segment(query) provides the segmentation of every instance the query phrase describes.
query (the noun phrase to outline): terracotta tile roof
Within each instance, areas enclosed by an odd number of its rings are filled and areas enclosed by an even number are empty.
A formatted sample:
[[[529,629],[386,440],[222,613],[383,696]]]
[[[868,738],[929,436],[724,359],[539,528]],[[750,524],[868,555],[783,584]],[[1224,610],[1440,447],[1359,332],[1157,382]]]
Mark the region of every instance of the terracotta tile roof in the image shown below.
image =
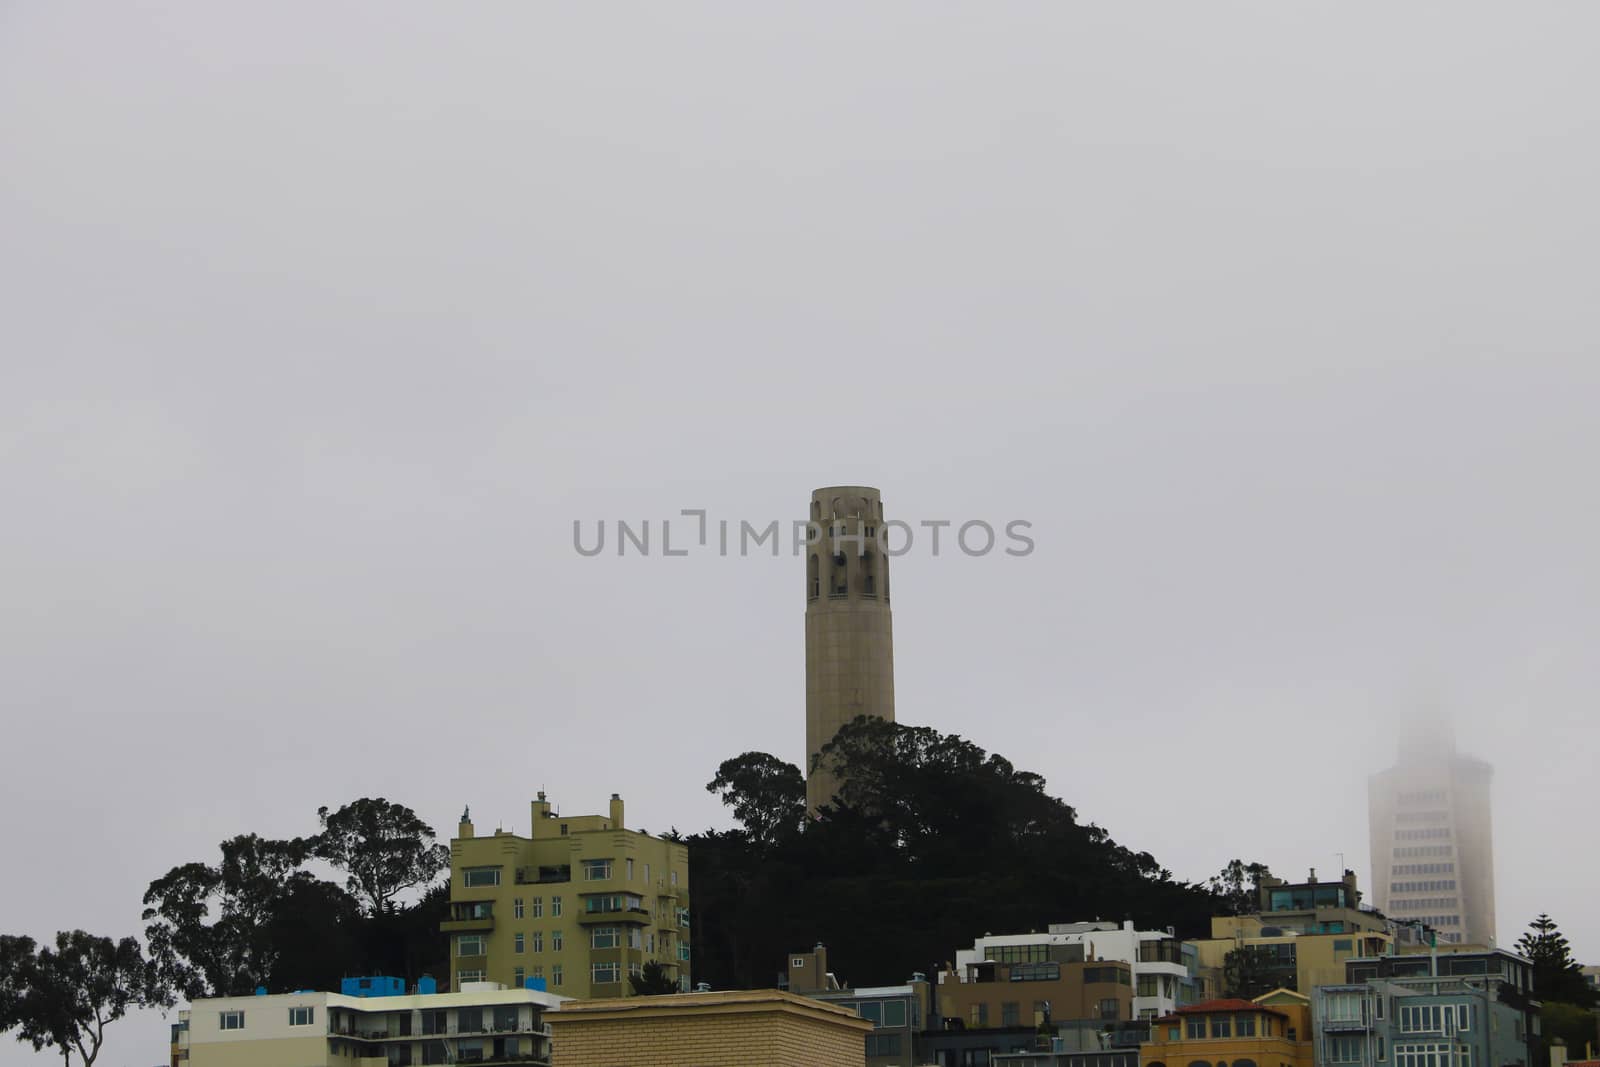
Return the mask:
[[[1239,999],[1215,999],[1196,1004],[1179,1007],[1174,1015],[1166,1017],[1170,1019],[1193,1014],[1217,1014],[1249,1012],[1254,1013],[1264,1012],[1286,1018],[1284,1013],[1276,1009],[1249,1000]]]

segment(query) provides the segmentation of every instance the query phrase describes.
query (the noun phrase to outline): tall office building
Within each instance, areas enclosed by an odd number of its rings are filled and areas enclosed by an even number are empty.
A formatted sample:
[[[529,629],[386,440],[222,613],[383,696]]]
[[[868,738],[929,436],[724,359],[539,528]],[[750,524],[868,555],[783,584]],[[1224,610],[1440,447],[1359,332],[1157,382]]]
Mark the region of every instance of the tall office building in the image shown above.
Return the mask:
[[[450,914],[441,927],[450,940],[452,989],[483,980],[518,988],[538,978],[551,993],[572,997],[628,997],[630,975],[640,974],[645,963],[660,963],[683,991],[690,988],[690,926],[687,846],[625,828],[623,799],[613,793],[607,815],[561,816],[541,791],[533,802],[530,838],[502,830],[480,837],[466,812],[451,845]]]
[[[1482,946],[1495,945],[1495,907],[1490,784],[1493,768],[1481,760],[1458,754],[1448,727],[1418,730],[1401,745],[1397,764],[1369,779],[1369,820],[1374,902],[1390,919],[1422,921],[1435,928],[1441,941]]]
[[[831,801],[839,784],[831,773],[811,767],[819,751],[845,723],[862,714],[894,721],[893,659],[888,562],[883,547],[883,509],[878,489],[859,486],[839,486],[817,489],[812,496],[809,519],[820,537],[807,552],[805,635],[806,653],[807,806],[813,811]]]

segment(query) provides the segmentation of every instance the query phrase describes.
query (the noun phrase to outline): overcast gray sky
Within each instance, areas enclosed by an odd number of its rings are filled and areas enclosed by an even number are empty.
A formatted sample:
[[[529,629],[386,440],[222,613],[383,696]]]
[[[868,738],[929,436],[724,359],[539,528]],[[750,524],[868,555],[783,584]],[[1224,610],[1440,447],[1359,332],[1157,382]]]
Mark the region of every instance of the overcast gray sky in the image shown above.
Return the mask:
[[[1587,962],[1600,961],[1600,861],[1591,836],[1600,642],[1596,281],[1600,8],[1588,4],[664,5],[0,3],[0,695],[4,728],[0,929],[134,933],[146,883],[237,832],[311,833],[317,806],[377,794],[410,804],[447,835],[466,802],[480,825],[523,829],[537,788],[576,814],[624,793],[631,824],[655,831],[727,824],[705,785],[721,758],[752,748],[803,758],[803,567],[796,558],[579,558],[573,519],[800,518],[816,485],[874,484],[900,519],[1030,520],[1038,548],[1026,558],[911,552],[894,563],[898,718],[963,734],[1039,773],[1086,817],[1192,879],[1239,855],[1287,872],[1367,866],[1365,776],[1393,758],[1395,721],[1430,702],[1455,715],[1462,748],[1495,762],[1500,933],[1508,944],[1538,911],[1550,911]],[[119,1026],[103,1063],[141,1067],[164,1060],[164,1029],[139,1020]],[[34,1061],[6,1039],[0,1065]]]

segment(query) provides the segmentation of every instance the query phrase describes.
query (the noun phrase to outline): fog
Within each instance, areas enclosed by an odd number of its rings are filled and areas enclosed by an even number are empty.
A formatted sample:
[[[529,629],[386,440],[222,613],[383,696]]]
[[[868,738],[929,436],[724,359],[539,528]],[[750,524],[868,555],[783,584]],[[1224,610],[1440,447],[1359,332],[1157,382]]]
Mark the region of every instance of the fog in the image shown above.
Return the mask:
[[[803,759],[803,563],[792,555],[576,553],[573,521],[780,520],[801,519],[817,485],[872,484],[896,519],[1031,523],[1031,554],[912,550],[893,562],[897,718],[961,734],[1040,774],[1086,818],[1192,880],[1239,856],[1292,876],[1350,865],[1368,882],[1366,778],[1394,761],[1402,722],[1422,708],[1449,718],[1460,750],[1492,762],[1500,941],[1549,911],[1585,962],[1600,961],[1600,858],[1590,844],[1600,586],[1595,281],[1599,9],[1577,5],[753,6],[229,5],[170,3],[0,4],[0,689],[7,771],[0,779],[0,930],[136,934],[144,886],[235,833],[309,834],[318,806],[376,794],[409,804],[446,834],[469,802],[478,826],[522,830],[536,789],[579,814],[622,792],[637,828],[693,830],[730,821],[704,787],[722,758],[750,749]],[[114,1026],[101,1064],[142,1067],[165,1061],[165,1024],[151,1015]],[[27,1048],[0,1037],[0,1065],[35,1062]]]

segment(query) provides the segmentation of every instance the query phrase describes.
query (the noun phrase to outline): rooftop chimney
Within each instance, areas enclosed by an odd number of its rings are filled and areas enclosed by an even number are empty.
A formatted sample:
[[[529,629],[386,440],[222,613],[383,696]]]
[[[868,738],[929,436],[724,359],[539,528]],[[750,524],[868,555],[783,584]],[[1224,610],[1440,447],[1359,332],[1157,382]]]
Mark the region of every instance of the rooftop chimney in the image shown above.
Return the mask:
[[[619,794],[613,793],[610,799],[609,814],[612,829],[624,829],[624,803]]]

